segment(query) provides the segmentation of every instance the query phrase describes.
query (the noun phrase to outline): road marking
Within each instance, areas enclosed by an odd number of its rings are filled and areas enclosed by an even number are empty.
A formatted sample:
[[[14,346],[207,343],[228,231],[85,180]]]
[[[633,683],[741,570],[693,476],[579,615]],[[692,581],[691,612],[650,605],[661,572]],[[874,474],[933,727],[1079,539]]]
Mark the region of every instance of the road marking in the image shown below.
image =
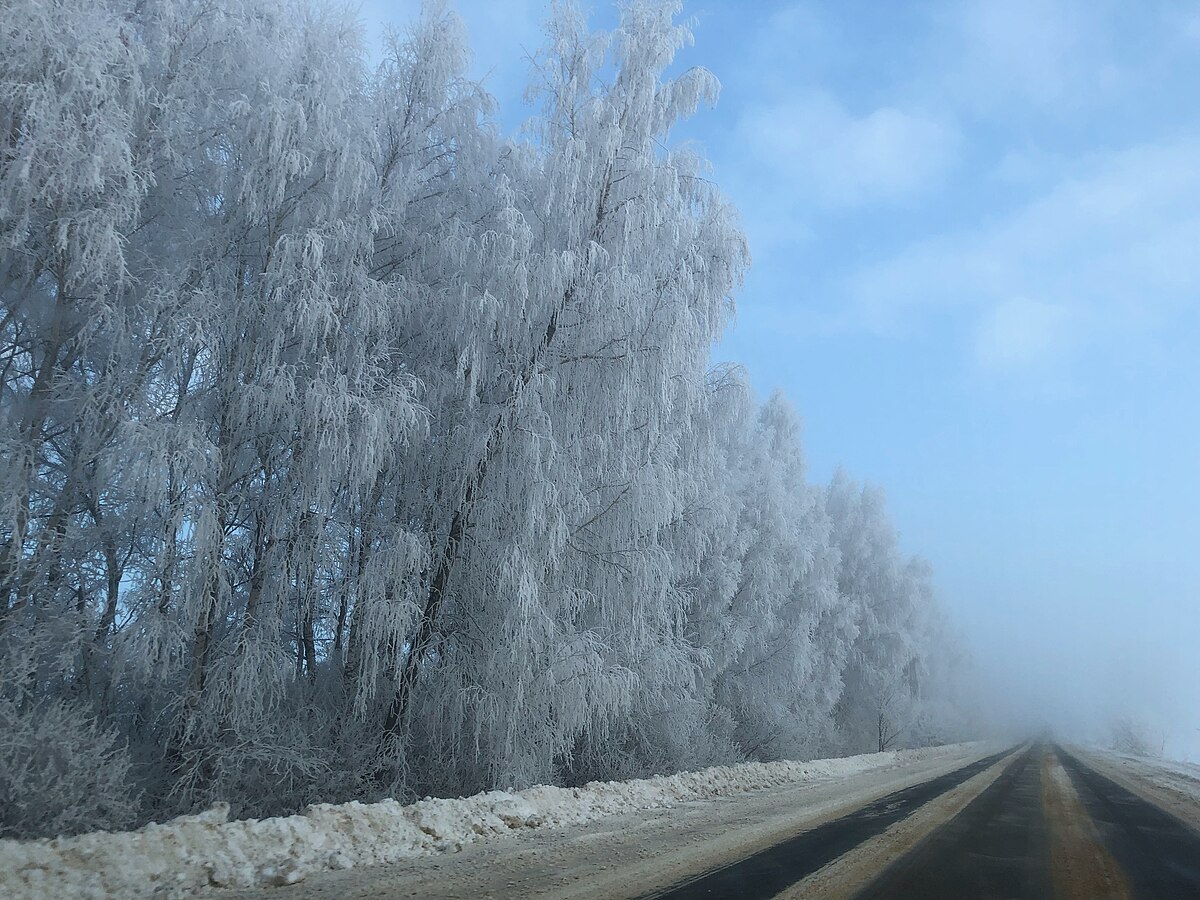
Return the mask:
[[[1056,899],[1067,900],[1126,900],[1131,896],[1129,885],[1121,869],[1103,846],[1096,825],[1086,810],[1071,780],[1054,751],[1047,747],[1042,754],[1042,804],[1049,830],[1052,871]]]

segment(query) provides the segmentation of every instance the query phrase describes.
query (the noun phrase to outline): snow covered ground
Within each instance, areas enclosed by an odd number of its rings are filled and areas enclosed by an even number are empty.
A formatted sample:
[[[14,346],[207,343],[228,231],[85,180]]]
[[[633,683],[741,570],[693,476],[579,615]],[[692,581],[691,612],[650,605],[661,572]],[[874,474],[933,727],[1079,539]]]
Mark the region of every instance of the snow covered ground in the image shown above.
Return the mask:
[[[19,898],[184,896],[207,887],[245,887],[293,884],[322,871],[384,865],[457,851],[481,839],[530,834],[592,823],[610,816],[671,808],[696,801],[738,797],[768,788],[847,783],[834,793],[843,804],[859,794],[890,787],[897,779],[870,779],[862,776],[891,772],[920,779],[928,773],[982,756],[989,749],[983,744],[965,744],[809,762],[754,763],[624,782],[592,783],[580,788],[537,786],[515,793],[495,791],[460,799],[428,799],[406,806],[393,801],[316,805],[295,816],[228,822],[226,806],[122,834],[102,832],[52,840],[0,841],[0,897]]]

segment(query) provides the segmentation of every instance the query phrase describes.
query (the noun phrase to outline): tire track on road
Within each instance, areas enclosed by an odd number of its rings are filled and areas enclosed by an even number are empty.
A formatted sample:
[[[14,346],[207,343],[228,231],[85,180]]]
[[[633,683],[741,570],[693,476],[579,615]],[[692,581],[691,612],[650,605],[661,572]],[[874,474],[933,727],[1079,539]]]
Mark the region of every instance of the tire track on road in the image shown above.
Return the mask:
[[[1041,746],[1029,749],[958,814],[943,823],[913,851],[894,861],[855,896],[862,898],[980,898],[1085,900],[1113,900],[1200,897],[1200,832],[1084,764],[1059,747]]]
[[[1200,897],[1200,833],[1162,809],[1104,776],[1060,748],[1057,753],[1078,792],[1084,807],[1097,828],[1102,843],[1124,872],[1134,897],[1165,898]]]
[[[645,895],[644,900],[654,900],[712,897],[769,897],[779,893],[903,819],[934,799],[949,791],[1013,753],[1012,749],[990,756],[928,781],[884,796],[847,815],[812,828],[727,866],[707,872],[662,891]]]
[[[943,824],[913,851],[895,861],[856,895],[860,898],[921,898],[927,900],[938,898],[1045,898],[1053,895],[1048,828],[1042,809],[1041,748],[1027,748],[1001,775],[958,814]]]
[[[1103,845],[1095,823],[1084,807],[1078,792],[1055,751],[1048,748],[1042,753],[1042,803],[1049,826],[1052,872],[1056,898],[1060,900],[1097,900],[1102,897],[1111,900],[1127,900],[1131,895],[1128,883],[1122,870]]]

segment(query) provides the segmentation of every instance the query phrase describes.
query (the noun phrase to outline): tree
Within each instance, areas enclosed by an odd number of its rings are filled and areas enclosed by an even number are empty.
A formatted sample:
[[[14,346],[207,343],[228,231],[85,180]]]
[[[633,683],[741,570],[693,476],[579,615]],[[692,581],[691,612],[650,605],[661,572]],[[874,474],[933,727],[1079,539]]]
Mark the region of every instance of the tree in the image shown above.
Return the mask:
[[[700,68],[667,75],[690,36],[675,2],[630,0],[612,32],[592,32],[576,5],[555,5],[531,93],[540,111],[521,138],[503,138],[490,120],[495,102],[467,76],[467,36],[448,3],[430,2],[409,33],[389,37],[381,64],[369,66],[352,17],[317,0],[13,0],[0,23],[0,709],[13,734],[0,748],[10,774],[0,792],[37,794],[59,829],[115,826],[231,798],[248,815],[294,810],[309,802],[616,777],[738,760],[801,756],[906,739],[939,728],[953,666],[924,567],[900,560],[880,499],[841,478],[825,491],[807,482],[798,417],[780,394],[760,406],[739,369],[710,361],[749,258],[736,215],[697,154],[673,141],[673,127],[717,96],[716,78]],[[45,742],[61,746],[62,778],[34,759]],[[27,833],[36,826],[20,809],[0,827]]]
[[[577,9],[559,6],[550,25],[551,47],[538,61],[543,116],[533,129],[534,144],[502,151],[489,178],[505,200],[505,185],[523,185],[511,197],[516,209],[496,211],[479,274],[480,311],[489,316],[503,297],[518,308],[459,336],[485,335],[483,344],[450,345],[436,354],[454,363],[457,381],[437,374],[423,380],[448,385],[447,418],[439,425],[466,453],[430,493],[440,505],[425,598],[389,719],[388,729],[398,734],[420,700],[417,685],[430,692],[422,727],[451,754],[473,732],[488,784],[506,778],[553,777],[553,767],[585,729],[599,729],[628,702],[635,677],[647,688],[668,675],[653,669],[685,651],[664,627],[676,605],[661,536],[685,503],[686,473],[675,473],[674,448],[703,392],[705,351],[720,327],[743,264],[744,243],[721,196],[699,175],[699,162],[686,152],[665,151],[671,126],[713,91],[712,77],[695,70],[670,83],[659,79],[688,32],[672,22],[673,6],[629,4],[614,35],[589,35]],[[531,718],[554,723],[548,731],[530,733],[519,724]],[[615,70],[612,85],[601,84],[598,73],[609,59]]]
[[[919,693],[919,681],[925,647],[920,646],[918,626],[922,609],[932,602],[928,568],[921,560],[901,561],[897,550],[895,533],[884,512],[883,497],[878,491],[857,486],[840,470],[835,476],[826,495],[826,508],[833,525],[833,540],[839,552],[838,591],[844,604],[849,608],[856,626],[843,675],[843,692],[838,701],[836,716],[845,748],[853,753],[887,749],[900,737]]]

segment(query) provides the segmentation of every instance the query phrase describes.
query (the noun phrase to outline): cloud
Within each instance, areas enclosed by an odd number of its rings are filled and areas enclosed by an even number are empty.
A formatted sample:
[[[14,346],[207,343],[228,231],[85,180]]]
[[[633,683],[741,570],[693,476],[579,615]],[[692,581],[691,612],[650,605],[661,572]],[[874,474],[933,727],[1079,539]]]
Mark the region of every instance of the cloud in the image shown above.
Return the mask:
[[[1200,138],[1194,137],[1101,154],[1075,164],[1074,172],[1004,217],[912,244],[890,258],[857,270],[845,282],[848,313],[860,326],[882,332],[907,328],[933,317],[956,316],[975,321],[977,359],[984,364],[1012,367],[1030,363],[1061,350],[1066,342],[1121,346],[1162,329],[1183,310],[1193,309],[1200,282],[1200,169],[1194,163],[1200,151]]]
[[[1004,77],[995,81],[1018,89],[1034,99],[1060,95],[1072,79],[1073,62],[1079,56],[1081,24],[1070,4],[1032,0],[1009,0],[1003,4],[976,0],[959,7],[959,25],[967,56],[980,71],[1003,73]]]
[[[754,19],[748,35],[743,39],[746,51],[739,54],[737,74],[740,79],[754,85],[757,90],[776,96],[794,92],[798,78],[802,84],[810,80],[825,81],[820,73],[844,58],[847,50],[846,36],[839,27],[834,10],[815,3],[793,2],[780,5],[768,15]]]
[[[932,116],[884,105],[861,116],[854,116],[828,94],[813,92],[806,96],[754,107],[744,112],[738,130],[739,139],[747,141],[756,162],[777,191],[784,190],[790,202],[801,208],[816,206],[826,209],[858,207],[874,203],[890,203],[910,198],[937,184],[956,161],[960,139],[956,128]]]
[[[1043,109],[1076,108],[1092,104],[1105,90],[1122,82],[1121,70],[1114,64],[1110,15],[1097,15],[1097,2],[1077,0],[975,0],[945,6],[941,23],[954,38],[949,44],[958,58],[951,64],[957,74],[946,85],[971,107],[1022,105]]]

